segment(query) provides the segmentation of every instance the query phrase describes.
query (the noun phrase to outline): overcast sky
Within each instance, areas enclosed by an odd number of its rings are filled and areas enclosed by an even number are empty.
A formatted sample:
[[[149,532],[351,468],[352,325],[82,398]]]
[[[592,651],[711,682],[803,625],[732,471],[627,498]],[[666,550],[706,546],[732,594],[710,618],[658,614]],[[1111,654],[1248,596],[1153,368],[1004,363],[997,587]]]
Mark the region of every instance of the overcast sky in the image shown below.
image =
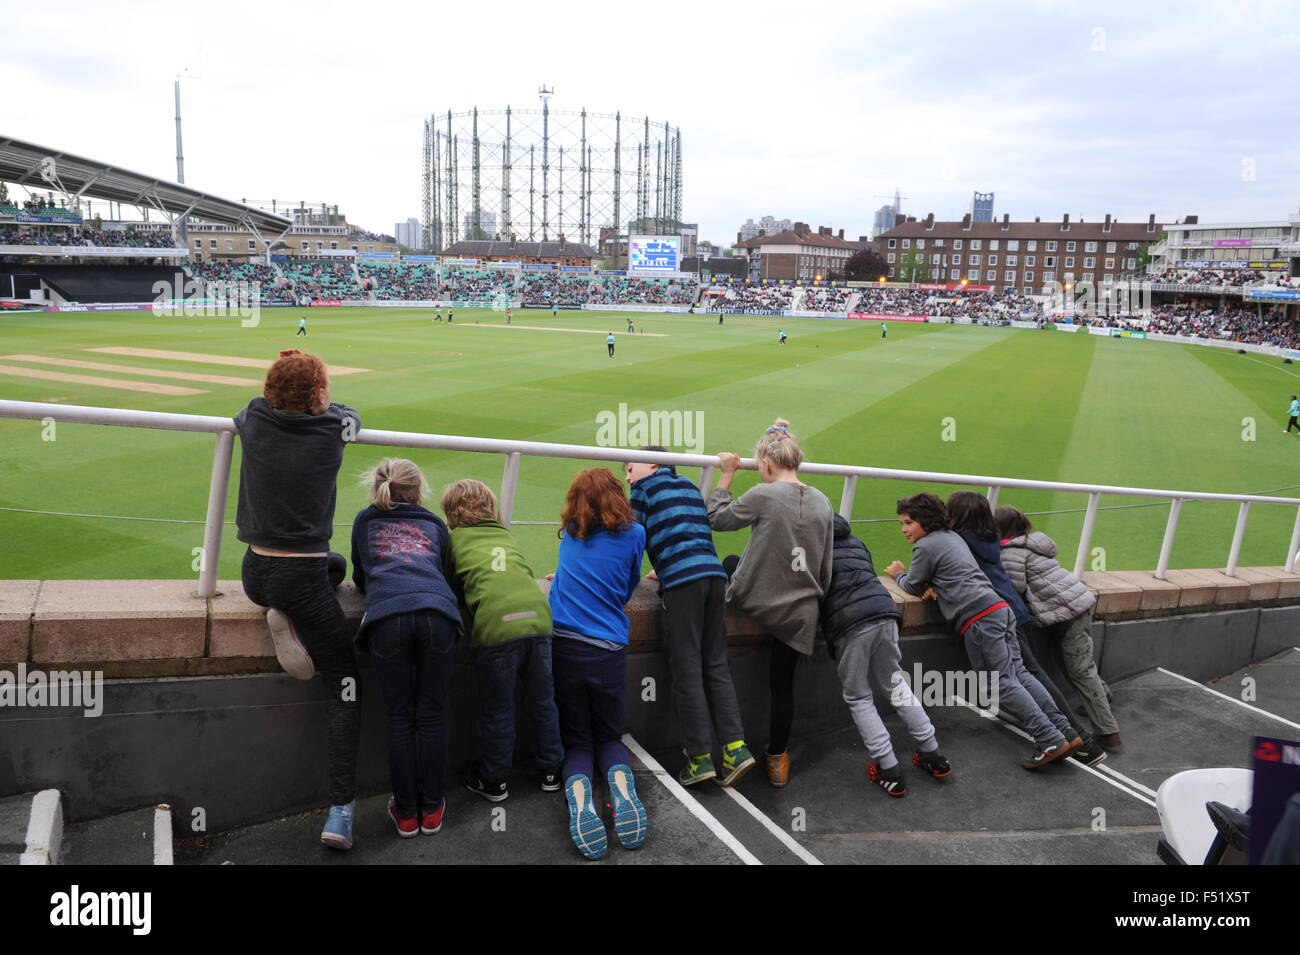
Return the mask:
[[[348,3],[23,2],[1,0],[0,134],[99,159],[142,173],[175,178],[173,79],[182,73],[186,184],[224,197],[336,203],[355,225],[390,233],[396,221],[419,216],[423,119],[448,109],[537,108],[540,83],[555,89],[550,108],[643,116],[681,128],[683,151],[683,218],[700,223],[700,237],[729,244],[743,220],[767,214],[867,234],[875,211],[899,186],[907,214],[960,219],[974,190],[994,192],[996,216],[1141,220],[1199,214],[1202,222],[1281,218],[1300,209],[1300,6],[1293,2],[906,3],[882,9],[863,1],[635,3],[622,2]]]

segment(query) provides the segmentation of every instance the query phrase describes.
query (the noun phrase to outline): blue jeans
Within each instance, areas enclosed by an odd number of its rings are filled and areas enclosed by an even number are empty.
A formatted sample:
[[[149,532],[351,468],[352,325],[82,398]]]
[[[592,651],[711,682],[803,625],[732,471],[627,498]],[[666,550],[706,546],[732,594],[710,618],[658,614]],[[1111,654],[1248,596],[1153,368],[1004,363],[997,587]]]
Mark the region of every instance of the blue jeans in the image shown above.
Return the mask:
[[[515,695],[517,683],[522,683],[525,709],[536,728],[537,736],[536,762],[540,770],[558,772],[564,759],[554,688],[551,639],[550,635],[540,635],[476,649],[474,659],[479,691],[480,707],[477,723],[481,775],[486,780],[504,780],[513,762],[515,738]]]
[[[446,779],[447,753],[444,711],[453,660],[453,646],[458,628],[454,622],[433,611],[418,611],[381,619],[367,628],[372,668],[384,699],[387,716],[388,759],[396,812],[405,817],[436,810],[442,803]]]

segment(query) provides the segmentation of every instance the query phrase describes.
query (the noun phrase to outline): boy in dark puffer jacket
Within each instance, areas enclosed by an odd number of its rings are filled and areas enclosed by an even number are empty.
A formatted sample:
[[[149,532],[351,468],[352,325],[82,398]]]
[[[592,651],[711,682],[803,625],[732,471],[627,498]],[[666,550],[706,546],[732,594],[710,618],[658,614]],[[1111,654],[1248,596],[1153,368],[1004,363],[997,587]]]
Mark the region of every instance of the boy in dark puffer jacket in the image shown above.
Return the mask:
[[[869,778],[892,796],[905,796],[906,788],[888,731],[876,710],[872,691],[887,696],[918,746],[912,762],[939,779],[951,774],[951,767],[939,750],[934,728],[911,689],[900,666],[898,627],[902,617],[894,601],[877,578],[869,550],[852,532],[847,519],[835,514],[831,583],[821,603],[821,623],[829,653],[836,662],[843,695],[872,761],[867,768]]]

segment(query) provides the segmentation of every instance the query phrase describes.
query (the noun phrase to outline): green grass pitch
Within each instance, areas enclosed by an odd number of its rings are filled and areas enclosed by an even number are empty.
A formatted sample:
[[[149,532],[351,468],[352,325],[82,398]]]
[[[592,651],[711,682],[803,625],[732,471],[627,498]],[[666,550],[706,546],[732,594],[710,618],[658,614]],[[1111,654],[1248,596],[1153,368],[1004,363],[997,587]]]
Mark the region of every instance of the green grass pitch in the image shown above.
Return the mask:
[[[258,369],[109,354],[91,349],[120,346],[271,360],[281,348],[302,347],[334,365],[369,369],[333,380],[333,398],[358,407],[365,427],[596,445],[601,412],[666,410],[700,415],[703,451],[733,450],[748,457],[764,428],[778,415],[789,418],[809,460],[824,462],[1186,490],[1295,494],[1300,437],[1282,435],[1288,398],[1300,381],[1280,360],[1216,349],[1035,330],[892,323],[883,342],[878,322],[727,317],[635,313],[638,334],[626,334],[627,313],[516,311],[512,328],[498,311],[460,308],[455,325],[435,324],[428,309],[267,309],[253,328],[227,317],[158,318],[148,313],[29,313],[0,316],[0,366],[192,387],[204,393],[180,396],[130,392],[95,384],[21,376],[0,370],[0,398],[229,416],[260,391],[257,387],[149,377],[150,370],[261,379]],[[38,421],[0,420],[0,578],[195,578],[214,442],[212,436],[58,423],[52,429]],[[1107,569],[1151,569],[1156,563],[1169,505],[1138,499],[1103,499],[1093,541],[1093,560]],[[852,518],[880,567],[911,554],[893,515],[896,497],[926,489],[945,495],[951,489],[861,480]],[[1237,511],[1235,504],[1185,504],[1171,567],[1224,567]],[[587,462],[524,458],[515,521],[557,521],[571,476]],[[1037,513],[1034,524],[1058,540],[1063,564],[1072,567],[1086,496],[1003,491],[999,502]],[[1296,514],[1290,508],[1258,505],[1251,510],[1241,564],[1281,564]],[[435,491],[463,476],[500,487],[503,456],[395,450],[419,463]],[[350,521],[367,499],[355,476],[386,453],[385,448],[350,446],[340,478],[334,548],[346,552]],[[554,526],[515,525],[525,552],[538,575],[553,569],[557,546]],[[237,441],[219,575],[237,579],[242,551],[233,527],[239,451]],[[13,358],[18,355],[113,365],[107,372]],[[745,534],[719,534],[719,553],[740,553]],[[843,482],[812,477],[837,506]],[[298,317],[307,315],[309,337],[295,337]],[[609,359],[603,337],[616,333],[616,356]],[[742,492],[758,478],[750,471],[737,479]],[[776,344],[779,327],[791,336],[786,347]]]

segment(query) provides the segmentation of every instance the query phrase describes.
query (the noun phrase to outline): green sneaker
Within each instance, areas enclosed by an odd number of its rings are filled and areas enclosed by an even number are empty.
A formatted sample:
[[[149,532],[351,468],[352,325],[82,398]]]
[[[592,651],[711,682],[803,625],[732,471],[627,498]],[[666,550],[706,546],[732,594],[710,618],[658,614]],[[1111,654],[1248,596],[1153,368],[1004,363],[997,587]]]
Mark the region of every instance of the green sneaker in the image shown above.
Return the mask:
[[[743,740],[725,745],[723,749],[722,764],[723,776],[716,780],[721,786],[729,786],[739,781],[756,762]]]
[[[685,786],[690,786],[716,777],[716,771],[710,755],[706,754],[698,757],[688,757],[688,762],[678,773],[678,781]]]

